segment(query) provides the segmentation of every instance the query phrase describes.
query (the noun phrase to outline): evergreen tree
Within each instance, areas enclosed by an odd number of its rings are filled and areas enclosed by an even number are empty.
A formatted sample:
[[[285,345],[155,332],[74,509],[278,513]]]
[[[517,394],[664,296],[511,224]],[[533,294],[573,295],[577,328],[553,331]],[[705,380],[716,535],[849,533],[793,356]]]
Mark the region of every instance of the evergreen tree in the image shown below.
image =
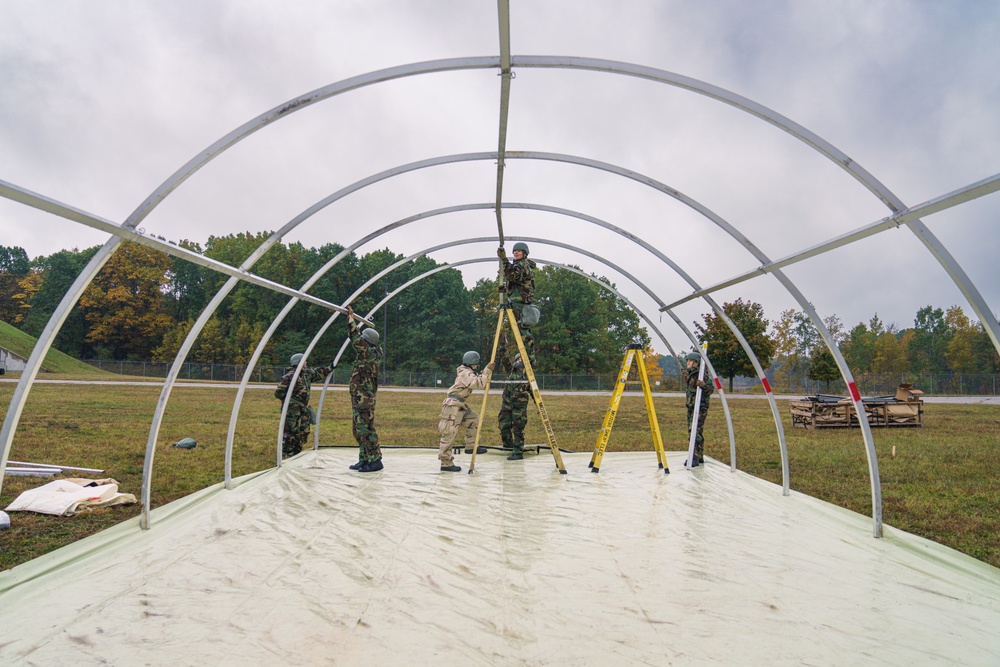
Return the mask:
[[[26,251],[20,247],[7,247],[0,245],[0,320],[12,325],[18,326],[24,319],[27,313],[24,307],[24,299],[16,297],[22,292],[21,283],[30,272],[31,266]]]
[[[830,381],[831,382],[841,377],[833,355],[827,347],[816,346],[810,359],[807,377],[812,380],[825,382],[827,392],[829,392]]]
[[[39,257],[32,261],[32,269],[41,277],[41,284],[31,299],[29,311],[22,324],[22,330],[36,337],[40,335],[60,302],[75,280],[98,250],[98,245],[81,251],[75,249],[60,251],[49,256]],[[55,338],[54,345],[57,349],[77,358],[94,358],[94,347],[85,341],[88,326],[81,309],[78,307],[71,310]]]

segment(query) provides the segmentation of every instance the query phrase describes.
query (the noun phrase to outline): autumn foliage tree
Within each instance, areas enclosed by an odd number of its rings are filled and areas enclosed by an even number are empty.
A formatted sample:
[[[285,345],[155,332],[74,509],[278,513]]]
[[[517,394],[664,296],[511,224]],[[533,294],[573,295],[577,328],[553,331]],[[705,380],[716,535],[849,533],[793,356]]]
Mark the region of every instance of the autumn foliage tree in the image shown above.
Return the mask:
[[[104,350],[110,356],[117,359],[149,359],[153,350],[159,343],[164,333],[173,323],[172,318],[164,312],[164,294],[170,262],[165,254],[135,243],[125,242],[110,258],[80,299],[79,305],[89,326],[86,341]]]

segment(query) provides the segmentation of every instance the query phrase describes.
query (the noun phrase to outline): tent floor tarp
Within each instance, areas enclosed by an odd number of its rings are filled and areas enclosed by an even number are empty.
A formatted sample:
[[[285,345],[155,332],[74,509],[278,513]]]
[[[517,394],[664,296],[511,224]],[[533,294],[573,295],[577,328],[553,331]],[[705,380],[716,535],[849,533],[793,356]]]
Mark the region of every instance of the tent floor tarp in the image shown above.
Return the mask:
[[[428,450],[386,450],[384,471],[367,475],[347,470],[356,453],[345,448],[306,452],[275,470],[242,479],[232,491],[212,488],[153,511],[150,531],[128,522],[0,574],[0,665],[173,665],[177,664],[402,665],[997,665],[1000,659],[1000,570],[887,525],[884,539],[871,537],[871,519],[794,492],[783,498],[778,487],[712,461],[692,472],[682,469],[683,453],[668,453],[671,475],[658,470],[654,453],[609,453],[597,475],[586,469],[590,454],[564,454],[569,475],[558,475],[547,453],[514,464],[492,454],[478,457],[476,474],[443,474]]]

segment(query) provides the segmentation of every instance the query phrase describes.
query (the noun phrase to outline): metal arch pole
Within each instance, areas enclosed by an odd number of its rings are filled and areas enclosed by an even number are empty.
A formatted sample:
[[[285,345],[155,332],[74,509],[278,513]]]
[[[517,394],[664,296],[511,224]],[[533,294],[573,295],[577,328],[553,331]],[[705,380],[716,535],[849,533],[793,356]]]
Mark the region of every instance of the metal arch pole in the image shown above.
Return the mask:
[[[120,243],[121,239],[110,239],[98,251],[87,266],[91,271],[85,270],[78,275],[45,326],[31,353],[13,394],[0,433],[0,488],[1,488],[12,442],[28,393],[40,369],[43,360],[73,306],[89,285],[93,276],[100,270]]]
[[[704,358],[707,368],[712,374],[723,408],[726,420],[729,437],[730,447],[730,462],[731,472],[736,472],[737,465],[734,427],[724,388],[719,380],[719,376],[707,355],[702,358]],[[680,319],[672,310],[666,311],[680,329],[685,333],[692,344],[693,348],[700,351],[700,343],[694,334]]]
[[[604,162],[559,154],[525,152],[510,156],[567,162],[606,171],[630,178],[664,193],[700,213],[732,237],[761,262],[769,261],[765,254],[748,239],[720,216],[690,197],[654,179]],[[718,304],[706,294],[705,299],[734,334],[753,364],[767,396],[777,430],[783,465],[783,494],[788,495],[790,491],[787,455],[787,446],[779,410],[763,370],[744,337]],[[860,420],[865,444],[870,476],[873,516],[873,532],[876,538],[882,535],[881,488],[876,452],[873,437],[866,421]],[[836,348],[826,327],[808,301],[793,283],[779,270],[774,270],[774,275],[796,300],[811,319],[829,347]],[[859,416],[865,413],[852,374],[838,349],[831,350],[846,385],[853,388],[851,397]],[[669,265],[697,291],[697,283],[672,261],[652,247],[648,249]]]
[[[133,242],[245,282],[266,288],[277,293],[298,298],[331,310],[339,306],[313,296],[251,273],[246,270],[249,266],[234,267],[184,248],[143,234],[82,210],[32,192],[7,182],[0,180],[0,195],[39,210],[79,223],[96,230],[106,232],[119,239]]]
[[[620,298],[645,320],[652,330],[654,330],[676,359],[677,355],[670,343],[654,322],[640,309],[614,288],[575,268],[543,260],[535,260],[540,262],[564,268],[592,280]],[[483,237],[454,241],[421,251],[391,267],[387,267],[382,274],[373,277],[358,289],[346,303],[365,290],[390,271],[404,263],[437,250],[465,244],[487,242],[493,239]],[[555,245],[579,252],[618,271],[651,295],[651,290],[633,276],[616,265],[600,257],[577,247],[545,239],[526,237],[510,237],[513,239]],[[388,295],[373,308],[367,316],[370,317],[391,298],[414,283],[441,270],[479,261],[490,261],[490,259],[458,262],[442,265],[404,284]],[[735,450],[731,416],[727,404],[723,402],[729,429],[731,451]],[[344,341],[333,364],[337,365],[346,348],[348,341]],[[678,323],[693,341],[693,335],[675,318]],[[310,349],[322,334],[321,331],[310,345]],[[325,399],[326,385],[320,399],[321,404]],[[331,323],[339,313],[335,313],[330,320]],[[317,422],[321,414],[317,412]]]
[[[620,298],[639,315],[657,335],[676,359],[677,355],[669,341],[653,320],[624,295],[611,286],[577,268],[547,260],[536,259],[535,261],[565,269],[584,277]],[[436,267],[414,278],[397,288],[374,306],[368,314],[369,318],[396,295],[417,282],[443,270],[467,264],[490,262],[495,260],[490,257],[477,259],[464,260]],[[726,420],[730,444],[731,471],[735,472],[736,466],[735,436],[730,409],[725,398],[725,392],[720,387],[720,396]],[[543,239],[510,238],[527,241],[557,244],[585,254],[610,267],[619,270],[616,266],[579,248]],[[699,343],[693,334],[674,313],[670,312],[670,316],[695,346]],[[437,249],[471,243],[491,241],[490,237],[456,241],[441,245]],[[338,365],[349,342],[348,338],[342,345],[334,361],[334,365]],[[358,289],[357,294],[362,292],[383,276],[378,276],[371,279]],[[713,376],[719,377],[709,360],[707,365]],[[640,282],[631,278],[639,286],[649,294],[648,288]],[[319,402],[322,406],[327,389],[325,385]],[[317,430],[319,426],[321,413],[317,410]],[[429,249],[414,256],[424,255],[435,249]],[[340,313],[336,313],[329,318],[331,323]],[[314,450],[318,445],[318,440],[314,445]]]
[[[398,294],[419,281],[446,269],[453,269],[467,264],[482,263],[495,261],[495,257],[480,258],[463,260],[437,266],[418,276],[411,279],[388,294],[371,309],[369,317]],[[567,269],[588,279],[621,298],[643,318],[657,334],[668,348],[672,349],[669,342],[656,325],[643,311],[637,308],[623,295],[614,288],[593,276],[587,274],[578,269],[551,261],[536,259],[537,262]],[[452,245],[475,242],[492,241],[491,237],[484,239],[454,241]],[[338,364],[349,340],[343,344],[335,360]]]
[[[267,125],[315,103],[342,93],[377,83],[415,75],[456,70],[493,68],[499,66],[499,57],[479,57],[437,60],[384,69],[350,78],[318,89],[284,103],[242,125],[218,140],[187,162],[147,197],[122,225],[123,229],[132,230],[168,195],[195,172],[233,145]],[[45,354],[49,349],[70,311],[90,283],[122,241],[119,237],[108,240],[78,276],[55,310],[33,349],[11,401],[0,435],[0,470],[5,469],[8,453],[26,400]]]
[[[232,453],[239,412],[249,383],[258,362],[266,346],[281,323],[299,300],[293,298],[275,318],[262,337],[249,360],[234,401],[229,426],[227,431],[225,472],[224,476],[226,489],[231,488]],[[490,208],[492,204],[477,204],[448,207],[429,211],[404,218],[383,227],[367,235],[344,249],[322,267],[301,287],[302,291],[307,290],[354,250],[372,240],[392,230],[423,219],[446,213],[468,210]],[[414,168],[422,168],[430,165],[424,161],[414,164]],[[320,396],[322,402],[328,382],[324,384],[324,393]],[[319,210],[316,206],[309,208],[313,212]]]
[[[610,60],[573,57],[545,56],[516,56],[512,62],[513,67],[593,70],[630,76],[658,82],[694,92],[727,104],[768,122],[811,147],[843,169],[887,206],[895,214],[906,211],[907,207],[893,192],[851,158],[821,137],[779,113],[740,95],[702,81],[663,70]],[[978,289],[956,260],[919,218],[903,221],[937,260],[965,297],[988,332],[996,349],[1000,354],[1000,324]]]
[[[388,232],[414,222],[431,217],[449,213],[492,208],[491,204],[482,203],[450,206],[419,213],[392,223],[366,236],[347,247],[320,269],[303,285],[302,290],[308,289],[344,257],[362,245]],[[249,362],[241,382],[233,408],[227,434],[225,479],[228,489],[231,479],[231,465],[235,431],[242,400],[252,374],[265,346],[296,301],[292,300],[278,315],[260,341]],[[690,283],[695,284],[683,270],[662,253],[639,237],[605,221],[582,213],[563,208],[531,203],[506,203],[503,207],[544,211],[573,217],[602,227],[631,240],[658,257]],[[468,154],[412,163],[413,168],[421,168],[451,161],[483,159],[489,154]],[[731,416],[724,393],[720,388],[720,396],[726,416],[730,439],[731,465],[735,470],[735,439]],[[691,332],[671,312],[671,315],[697,348],[698,343]],[[361,181],[346,189],[353,192],[363,186]],[[319,422],[313,439],[315,448],[318,444]],[[319,400],[322,406],[328,387],[328,381]],[[308,209],[314,213],[323,206],[319,204]],[[676,361],[677,356],[668,342],[664,340]],[[662,301],[646,289],[659,305]],[[302,223],[310,214],[299,216]],[[709,362],[710,371],[717,377],[714,369]]]
[[[499,242],[500,247],[504,245],[504,233],[502,219],[503,183],[510,100],[510,93],[512,77],[511,64],[509,6],[507,0],[498,0],[498,17],[500,61],[500,72],[501,80],[497,162],[497,178],[495,208]]]
[[[845,246],[884,231],[899,227],[907,220],[936,213],[994,192],[1000,189],[1000,174],[994,176],[880,220],[792,254],[780,259],[768,262],[752,270],[702,289],[667,305],[672,308],[704,295],[739,284],[748,280]]]
[[[851,158],[825,140],[794,121],[750,99],[720,87],[702,81],[665,70],[612,60],[578,57],[546,56],[515,56],[512,63],[513,67],[589,70],[630,76],[665,84],[699,94],[724,103],[750,114],[780,129],[813,148],[845,170],[890,208],[896,203],[895,198],[884,185]]]

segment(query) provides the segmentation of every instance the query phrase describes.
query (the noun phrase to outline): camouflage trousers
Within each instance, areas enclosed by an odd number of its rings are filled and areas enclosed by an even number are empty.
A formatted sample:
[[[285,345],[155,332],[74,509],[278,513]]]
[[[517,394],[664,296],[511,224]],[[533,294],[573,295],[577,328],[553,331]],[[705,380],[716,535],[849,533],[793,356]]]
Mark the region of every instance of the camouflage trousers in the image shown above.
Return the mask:
[[[282,446],[282,452],[284,457],[294,456],[302,451],[303,447],[307,444],[311,426],[309,413],[304,407],[295,403],[290,403],[286,415]]]
[[[381,459],[382,455],[374,422],[376,399],[375,394],[369,394],[362,392],[352,392],[352,432],[359,446],[359,462],[373,462]]]
[[[700,461],[704,461],[704,443],[703,430],[709,407],[709,401],[707,396],[703,396],[699,409],[694,449],[694,459]],[[688,437],[690,438],[691,429],[693,418],[694,404],[687,405],[687,415]]]
[[[498,422],[502,443],[505,448],[511,448],[516,452],[522,452],[524,447],[524,430],[528,421],[527,407],[528,403],[528,394],[521,392],[509,392],[505,390],[502,396],[502,403],[498,418]]]
[[[453,444],[459,433],[464,434],[464,444],[466,449],[474,448],[478,430],[479,415],[464,403],[455,399],[447,399],[442,408],[438,425],[441,436],[439,443],[439,452],[438,457],[443,467],[453,465],[454,459],[452,452]]]

